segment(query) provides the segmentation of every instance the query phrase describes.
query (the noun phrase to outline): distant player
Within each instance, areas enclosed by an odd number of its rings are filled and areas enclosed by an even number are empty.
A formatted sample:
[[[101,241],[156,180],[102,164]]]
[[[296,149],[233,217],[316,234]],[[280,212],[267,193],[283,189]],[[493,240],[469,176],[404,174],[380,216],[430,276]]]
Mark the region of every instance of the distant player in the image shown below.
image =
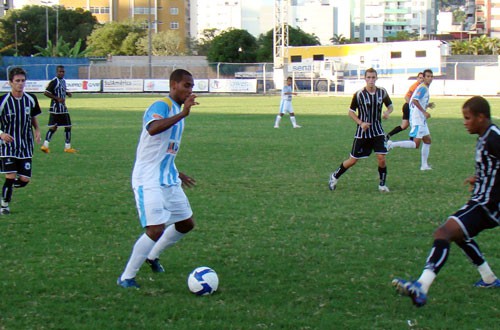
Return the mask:
[[[297,124],[292,104],[292,95],[297,95],[297,93],[293,92],[292,85],[292,77],[288,77],[286,86],[283,87],[281,95],[281,99],[279,113],[276,118],[274,128],[278,128],[281,120],[285,113],[289,113],[290,120],[294,128],[300,128],[301,126]]]
[[[365,70],[365,77],[366,87],[356,92],[353,96],[348,114],[357,125],[355,136],[351,152],[350,157],[342,162],[336,171],[331,174],[329,182],[329,189],[333,191],[336,187],[338,179],[351,167],[355,165],[359,159],[366,158],[374,151],[377,157],[379,177],[380,178],[378,188],[380,192],[389,192],[386,182],[387,171],[386,164],[386,155],[387,151],[385,143],[385,134],[382,127],[381,118],[387,119],[393,110],[392,102],[386,90],[375,85],[377,78],[377,71],[372,68]],[[382,115],[382,109],[385,104],[387,110]]]
[[[11,201],[13,191],[13,187],[20,188],[25,187],[30,181],[32,171],[33,141],[40,143],[41,139],[39,125],[36,116],[42,113],[37,99],[35,95],[30,93],[24,92],[26,81],[26,72],[21,67],[15,67],[10,70],[8,75],[11,88],[11,92],[0,97],[0,138],[2,142],[0,145],[0,158],[1,172],[5,174],[5,181],[2,190],[2,195],[0,209],[0,214],[10,214],[9,204]]]
[[[141,266],[146,261],[154,272],[165,272],[159,261],[159,256],[162,251],[173,245],[194,228],[193,213],[188,199],[180,185],[190,187],[195,184],[195,180],[177,170],[175,163],[176,156],[179,150],[186,117],[190,115],[191,106],[197,105],[196,95],[192,93],[194,82],[192,75],[187,70],[177,69],[170,75],[170,89],[169,96],[163,100],[154,102],[146,111],[143,117],[142,129],[132,176],[132,183],[140,222],[146,231],[137,239],[128,262],[122,274],[118,277],[117,284],[125,288],[131,287],[138,288],[135,277]]]
[[[50,152],[49,145],[53,136],[59,127],[64,127],[65,133],[65,143],[64,152],[69,153],[75,153],[78,151],[71,147],[71,129],[72,127],[71,120],[66,103],[66,96],[71,97],[72,93],[68,91],[66,87],[65,72],[64,66],[60,65],[56,67],[56,77],[51,80],[47,86],[44,95],[51,99],[49,114],[48,130],[46,134],[44,143],[41,148],[43,152],[48,153]]]
[[[477,268],[482,278],[475,284],[476,287],[487,288],[500,288],[500,281],[493,272],[482,254],[478,245],[474,239],[483,230],[497,227],[500,223],[500,128],[491,122],[490,106],[484,98],[475,96],[465,102],[462,109],[465,127],[469,133],[478,135],[475,153],[475,175],[466,179],[466,183],[472,185],[472,195],[469,201],[434,232],[434,242],[423,271],[418,280],[410,281],[398,278],[394,279],[392,283],[402,295],[409,296],[417,307],[425,306],[429,288],[439,272],[445,264],[450,251],[450,243],[454,242]]]
[[[421,151],[421,165],[420,169],[424,171],[432,169],[428,162],[428,158],[430,153],[431,141],[430,131],[427,124],[427,119],[431,117],[431,116],[427,109],[435,107],[433,103],[429,102],[430,96],[429,87],[433,80],[433,74],[432,70],[428,69],[424,71],[424,79],[422,84],[420,84],[413,94],[410,103],[410,123],[411,127],[409,135],[411,140],[392,142],[394,141],[388,141],[387,146],[389,150],[398,147],[402,148],[419,149],[422,140],[423,143]]]
[[[404,97],[405,102],[402,108],[403,115],[401,125],[397,126],[386,135],[386,140],[390,140],[391,137],[404,130],[409,127],[409,122],[410,110],[409,103],[414,92],[417,88],[423,81],[423,72],[419,72],[417,76],[417,81],[412,84],[407,92]]]

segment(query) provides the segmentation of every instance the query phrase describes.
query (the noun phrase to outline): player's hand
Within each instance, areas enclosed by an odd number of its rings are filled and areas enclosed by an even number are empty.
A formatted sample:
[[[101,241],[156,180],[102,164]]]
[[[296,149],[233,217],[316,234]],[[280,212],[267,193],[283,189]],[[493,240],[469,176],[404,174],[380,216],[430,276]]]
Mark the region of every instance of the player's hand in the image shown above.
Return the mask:
[[[180,178],[182,182],[182,186],[184,186],[188,188],[194,187],[196,183],[196,181],[192,178],[188,176],[183,173],[179,172],[179,178]]]
[[[39,129],[36,129],[35,132],[35,139],[37,144],[40,144],[41,142],[41,133]]]
[[[426,119],[428,119],[432,116],[431,115],[429,112],[425,111],[423,112]]]
[[[384,113],[383,111],[383,119],[388,119],[390,114],[390,112],[389,111],[385,111]]]
[[[434,102],[430,102],[427,106],[427,108],[434,109],[435,107],[435,103]]]
[[[476,176],[472,176],[467,178],[464,180],[464,185],[469,185],[469,191],[472,191],[474,185],[476,181]]]
[[[363,131],[366,131],[371,125],[372,124],[367,122],[363,122],[360,124],[360,128],[361,127]]]
[[[7,133],[4,132],[0,134],[0,139],[4,141],[5,143],[9,143],[13,141],[14,140],[12,136]]]

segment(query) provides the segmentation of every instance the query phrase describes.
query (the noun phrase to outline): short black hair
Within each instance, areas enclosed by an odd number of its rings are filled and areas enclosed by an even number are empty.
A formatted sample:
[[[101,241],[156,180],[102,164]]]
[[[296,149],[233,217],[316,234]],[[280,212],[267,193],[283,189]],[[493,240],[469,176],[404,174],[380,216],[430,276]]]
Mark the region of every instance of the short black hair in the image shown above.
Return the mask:
[[[13,82],[14,76],[19,75],[24,75],[26,78],[26,72],[23,68],[19,67],[15,67],[10,70],[8,75],[9,77],[9,81]]]
[[[193,77],[192,76],[192,75],[189,71],[182,69],[177,69],[173,71],[170,76],[170,82],[174,82],[173,81],[177,82],[181,82],[183,78],[185,75]]]
[[[467,108],[474,116],[479,116],[477,115],[483,114],[487,119],[491,119],[490,106],[487,100],[484,98],[480,96],[474,96],[466,101],[463,105],[463,109]]]
[[[375,73],[377,77],[378,75],[377,71],[373,68],[369,68],[367,69],[366,70],[364,76],[366,79],[367,73]]]
[[[427,69],[423,71],[424,78],[426,74],[427,73],[431,73],[429,74],[433,75],[433,71],[431,69]]]

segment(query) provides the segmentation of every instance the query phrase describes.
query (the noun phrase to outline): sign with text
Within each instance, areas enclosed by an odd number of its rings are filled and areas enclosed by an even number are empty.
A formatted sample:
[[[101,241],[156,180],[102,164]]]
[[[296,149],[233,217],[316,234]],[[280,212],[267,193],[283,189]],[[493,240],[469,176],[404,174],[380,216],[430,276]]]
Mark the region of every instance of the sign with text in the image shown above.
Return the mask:
[[[103,79],[102,82],[102,91],[105,92],[143,92],[143,79]]]
[[[209,88],[210,92],[219,92],[240,93],[257,93],[257,79],[210,79]]]

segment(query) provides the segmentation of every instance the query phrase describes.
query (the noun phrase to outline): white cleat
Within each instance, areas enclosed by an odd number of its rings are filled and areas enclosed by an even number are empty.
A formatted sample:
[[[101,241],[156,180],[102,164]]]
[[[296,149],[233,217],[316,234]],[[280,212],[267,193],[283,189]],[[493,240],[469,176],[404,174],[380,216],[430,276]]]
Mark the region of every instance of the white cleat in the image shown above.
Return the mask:
[[[420,170],[423,171],[432,170],[432,167],[428,165],[424,165],[426,166],[421,166]]]
[[[279,126],[277,125],[275,125],[274,128],[279,128]]]
[[[329,188],[332,192],[333,191],[337,188],[336,187],[338,181],[337,177],[336,179],[333,172],[330,177],[329,184]]]
[[[292,127],[294,128],[299,128],[303,127],[299,125],[295,125],[295,126]]]
[[[392,147],[393,141],[389,140],[386,142],[386,146],[388,152],[389,151],[394,147]]]
[[[378,190],[383,193],[387,193],[390,192],[389,188],[385,185],[381,186],[380,184],[378,187]]]

